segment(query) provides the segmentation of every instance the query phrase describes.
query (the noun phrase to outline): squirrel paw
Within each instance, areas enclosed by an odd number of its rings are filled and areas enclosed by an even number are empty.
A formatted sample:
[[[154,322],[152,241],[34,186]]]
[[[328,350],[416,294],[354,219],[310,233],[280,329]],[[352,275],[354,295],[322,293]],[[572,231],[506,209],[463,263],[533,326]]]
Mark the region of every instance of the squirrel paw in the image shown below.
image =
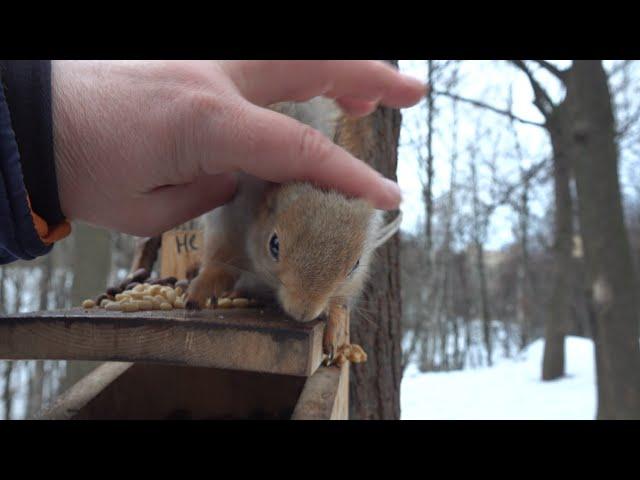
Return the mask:
[[[190,310],[199,310],[202,308],[206,308],[216,303],[215,299],[221,297],[222,292],[232,288],[236,280],[234,276],[221,269],[204,266],[200,271],[197,277],[190,283],[186,298],[185,307]]]
[[[354,363],[363,363],[367,361],[367,354],[362,348],[362,347],[356,344],[345,344],[338,348],[334,358],[332,350],[331,355],[328,354],[323,363],[326,366],[336,365],[336,366],[340,367],[347,361]]]

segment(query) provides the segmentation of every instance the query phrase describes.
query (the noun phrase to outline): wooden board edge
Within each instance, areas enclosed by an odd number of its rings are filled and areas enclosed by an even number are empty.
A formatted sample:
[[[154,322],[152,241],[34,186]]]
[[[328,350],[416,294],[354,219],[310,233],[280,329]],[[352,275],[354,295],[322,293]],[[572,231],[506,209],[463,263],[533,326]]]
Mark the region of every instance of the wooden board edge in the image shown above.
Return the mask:
[[[67,420],[72,418],[76,413],[125,372],[135,364],[127,362],[106,362],[101,365],[81,379],[57,398],[53,404],[49,408],[45,409],[34,416],[33,420]]]
[[[349,362],[345,362],[341,367],[333,366],[328,367],[322,366],[307,380],[293,413],[291,420],[331,420],[348,419],[348,376]]]

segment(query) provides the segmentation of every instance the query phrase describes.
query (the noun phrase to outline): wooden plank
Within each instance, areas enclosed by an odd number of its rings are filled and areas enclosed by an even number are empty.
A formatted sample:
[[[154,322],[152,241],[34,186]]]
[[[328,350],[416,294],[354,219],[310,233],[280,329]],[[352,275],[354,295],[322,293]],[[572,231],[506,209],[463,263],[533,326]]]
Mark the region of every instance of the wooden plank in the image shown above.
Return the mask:
[[[349,384],[350,362],[345,360],[340,366],[322,367],[312,376],[307,381],[293,414],[292,420],[347,420],[349,416]],[[338,347],[349,343],[350,313],[348,309],[340,307],[331,312],[331,320],[324,333],[330,330],[334,345]]]
[[[199,265],[201,256],[201,250],[203,246],[204,236],[203,230],[172,230],[162,234],[161,261],[160,277],[173,276],[179,279],[187,278],[187,272],[196,265]]]
[[[72,420],[134,420],[227,419],[231,420],[240,419],[289,420],[306,379],[302,377],[226,370],[212,368],[136,363],[97,394],[73,415]]]
[[[336,420],[348,418],[348,405],[345,401],[344,391],[346,387],[348,394],[348,375],[349,361],[341,366],[320,367],[307,381],[294,410],[291,420]]]
[[[59,396],[51,407],[36,415],[33,419],[42,420],[67,420],[72,419],[76,415],[106,388],[112,384],[129,369],[134,365],[133,363],[119,362],[106,362],[101,365],[77,382],[68,390]]]
[[[350,362],[346,361],[339,366],[322,367],[315,372],[307,381],[293,413],[292,420],[349,420],[349,398]],[[350,343],[350,313],[348,309],[338,309],[338,312],[333,312],[331,327],[333,331],[332,334],[335,338],[335,345],[339,346]]]
[[[324,321],[300,323],[285,319],[281,313],[267,309],[210,310],[190,312],[184,310],[129,313],[75,309],[67,311],[40,312],[10,315],[0,318],[0,359],[55,359],[166,363],[303,376],[310,376],[322,362],[322,341]]]

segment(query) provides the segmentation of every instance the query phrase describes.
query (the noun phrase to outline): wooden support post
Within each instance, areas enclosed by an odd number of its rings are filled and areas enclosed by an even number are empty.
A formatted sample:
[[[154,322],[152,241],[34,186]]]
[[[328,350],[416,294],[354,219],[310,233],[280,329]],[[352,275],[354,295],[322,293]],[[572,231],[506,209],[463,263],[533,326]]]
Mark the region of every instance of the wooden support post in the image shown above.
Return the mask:
[[[347,362],[340,367],[336,366],[324,367],[319,368],[307,381],[297,403],[291,419],[296,420],[343,420],[348,419],[348,375],[349,363]]]
[[[50,408],[43,412],[37,415],[34,419],[47,420],[68,420],[74,417],[102,391],[110,385],[114,383],[114,381],[135,364],[132,363],[120,362],[106,362],[92,371],[76,383],[68,390],[59,396]]]
[[[308,379],[292,416],[292,420],[347,420],[349,409],[349,378],[350,362],[346,361],[339,366],[321,367]],[[328,328],[334,328],[337,341],[337,345],[349,344],[349,323],[350,319],[349,312],[345,309],[342,315],[333,315],[334,321]]]

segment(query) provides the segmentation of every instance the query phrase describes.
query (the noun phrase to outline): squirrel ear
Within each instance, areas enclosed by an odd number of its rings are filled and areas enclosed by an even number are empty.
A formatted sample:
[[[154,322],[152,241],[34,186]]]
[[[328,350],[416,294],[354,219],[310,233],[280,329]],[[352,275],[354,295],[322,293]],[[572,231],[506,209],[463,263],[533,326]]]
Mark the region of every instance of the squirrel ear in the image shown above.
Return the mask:
[[[276,190],[280,185],[276,183],[270,183],[265,187],[264,194],[264,204],[267,210],[270,215],[274,213],[276,209],[277,203],[277,195],[275,195]]]
[[[376,241],[374,245],[376,249],[382,245],[398,231],[400,227],[402,220],[402,212],[400,211],[397,217],[392,221],[386,225],[382,226],[378,232]]]

